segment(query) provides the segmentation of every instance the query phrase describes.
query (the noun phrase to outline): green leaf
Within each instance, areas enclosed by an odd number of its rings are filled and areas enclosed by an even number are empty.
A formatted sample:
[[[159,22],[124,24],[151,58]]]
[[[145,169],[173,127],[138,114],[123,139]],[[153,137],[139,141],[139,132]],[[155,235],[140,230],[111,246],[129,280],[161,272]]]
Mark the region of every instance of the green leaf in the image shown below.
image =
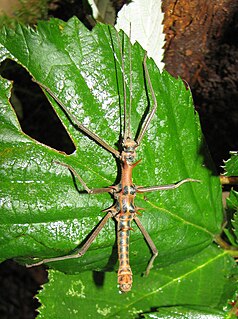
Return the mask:
[[[213,318],[225,318],[225,312],[221,310],[226,304],[226,299],[236,290],[237,271],[234,260],[225,252],[218,248],[211,246],[191,258],[168,266],[163,268],[157,266],[156,271],[152,271],[148,277],[140,277],[140,275],[135,275],[133,292],[130,294],[119,294],[114,287],[116,279],[114,273],[96,274],[92,275],[89,271],[78,275],[66,275],[60,272],[51,270],[49,273],[49,281],[40,293],[39,298],[43,306],[39,310],[40,314],[37,318],[64,318],[69,315],[71,319],[80,317],[89,318],[136,318],[140,314],[144,314],[154,312],[150,309],[158,308],[159,312],[161,307],[167,307],[167,318],[174,318],[169,316],[175,312],[168,307],[176,305],[190,305],[194,309],[186,312],[197,313],[201,312],[200,306],[206,307],[207,314],[213,315],[218,314]],[[185,316],[182,318],[197,318]]]
[[[236,215],[235,213],[233,219],[232,223],[234,230],[235,235],[237,240],[237,245],[238,243],[238,214],[236,211]],[[237,254],[238,256],[238,253]]]
[[[56,161],[68,164],[77,171],[90,188],[105,187],[117,183],[120,177],[114,157],[103,148],[76,128],[62,109],[52,98],[47,96],[75,145],[76,151],[70,155],[64,154],[34,140],[22,132],[8,101],[9,91],[3,89],[3,121],[0,128],[1,144],[1,196],[2,200],[0,221],[1,245],[1,259],[19,257],[26,262],[31,262],[30,257],[45,258],[67,254],[83,242],[105,214],[102,210],[112,206],[112,198],[107,194],[89,195],[82,191],[83,187],[72,175],[67,168],[55,163]],[[212,244],[213,239],[221,232],[221,224],[223,220],[219,179],[207,167],[212,167],[202,136],[198,116],[194,110],[191,94],[180,79],[175,79],[166,72],[160,73],[152,60],[148,59],[147,63],[151,80],[158,104],[156,113],[138,150],[138,158],[143,160],[134,170],[134,181],[136,185],[150,186],[173,183],[188,177],[198,179],[201,183],[187,183],[174,190],[147,193],[145,197],[138,193],[135,205],[145,208],[141,221],[160,252],[154,264],[164,267],[189,258]],[[91,33],[74,17],[68,23],[55,19],[45,22],[40,22],[36,30],[19,25],[15,30],[2,29],[0,35],[0,60],[11,58],[24,67],[38,81],[47,86],[77,119],[113,147],[119,140],[121,129],[121,115],[124,96],[123,95],[121,47],[123,42],[125,55],[125,72],[128,107],[130,86],[132,90],[132,114],[131,118],[132,136],[136,135],[148,108],[153,102],[149,88],[146,84],[142,64],[144,52],[137,43],[129,49],[129,41],[109,26],[97,25]],[[52,263],[52,267],[73,274],[88,270],[116,269],[116,252],[112,248],[115,241],[115,226],[113,221],[109,221],[83,258]],[[135,226],[130,238],[131,266],[135,274],[143,272],[151,255],[141,233]],[[130,85],[130,56],[131,51],[132,85]],[[5,80],[0,87],[6,88]]]
[[[221,311],[214,310],[209,308],[204,308],[204,307],[196,309],[195,309],[188,307],[167,307],[163,308],[160,308],[158,312],[155,312],[147,314],[143,314],[145,318],[150,319],[148,318],[159,319],[167,318],[172,319],[180,319],[178,318],[187,319],[220,319],[224,318],[224,313]]]
[[[225,175],[230,176],[238,176],[238,152],[230,152],[231,157],[226,161],[225,160],[225,165],[224,167],[225,171]]]
[[[231,191],[228,198],[227,199],[227,205],[229,214],[232,215],[231,222],[231,226],[232,228],[231,233],[235,239],[235,242],[232,242],[233,245],[238,246],[238,192],[234,191],[236,190],[231,190]],[[237,254],[238,256],[238,253]]]

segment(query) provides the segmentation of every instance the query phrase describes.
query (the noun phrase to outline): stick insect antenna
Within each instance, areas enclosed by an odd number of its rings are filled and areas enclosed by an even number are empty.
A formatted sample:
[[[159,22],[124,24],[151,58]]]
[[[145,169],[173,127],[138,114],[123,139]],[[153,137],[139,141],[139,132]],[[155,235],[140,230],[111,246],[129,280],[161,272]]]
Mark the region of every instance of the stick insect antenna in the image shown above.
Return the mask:
[[[123,92],[124,96],[123,100],[124,115],[123,113],[124,119],[124,132],[123,141],[124,141],[129,137],[130,131],[128,126],[127,117],[127,95],[126,86],[125,69],[125,63],[124,59],[125,59],[124,51],[122,51],[122,46],[120,46],[121,54],[122,71],[123,81]],[[124,46],[125,45],[125,41],[123,41]]]
[[[131,138],[130,122],[131,108],[132,95],[131,88],[132,87],[131,80],[131,60],[130,61],[130,94],[129,99],[130,97],[129,106],[129,110],[127,110],[127,94],[126,85],[125,66],[125,53],[124,55],[125,50],[121,49],[125,47],[125,39],[123,35],[123,43],[120,42],[119,34],[118,37],[118,42],[120,50],[121,58],[121,66],[123,85],[123,96],[124,94],[123,101],[123,128],[123,141],[126,141],[127,138]],[[131,50],[129,44],[129,59],[131,59]],[[130,29],[131,31],[131,26]]]
[[[131,23],[130,21],[129,30],[129,64],[130,80],[130,84],[129,91],[130,89],[129,102],[129,108],[127,118],[127,136],[124,137],[126,138],[128,137],[131,138],[131,118],[132,100],[132,64],[131,57],[132,59],[131,48],[132,43],[131,40]]]

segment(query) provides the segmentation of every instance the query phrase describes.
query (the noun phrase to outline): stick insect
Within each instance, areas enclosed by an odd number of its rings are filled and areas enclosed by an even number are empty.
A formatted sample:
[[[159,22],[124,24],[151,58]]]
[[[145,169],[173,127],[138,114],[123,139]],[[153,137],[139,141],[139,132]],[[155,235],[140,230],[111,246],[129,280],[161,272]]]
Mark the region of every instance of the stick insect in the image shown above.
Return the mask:
[[[86,135],[117,158],[120,164],[121,175],[120,182],[116,185],[103,188],[96,188],[90,189],[80,175],[73,167],[63,163],[55,162],[69,169],[79,181],[88,194],[110,193],[114,199],[114,204],[103,211],[107,213],[81,248],[68,255],[52,258],[48,258],[29,266],[36,266],[45,263],[82,257],[103,228],[107,222],[109,218],[114,218],[117,223],[117,240],[119,265],[118,274],[118,283],[121,292],[127,292],[131,290],[132,286],[132,272],[129,260],[129,238],[132,227],[132,222],[134,221],[143,235],[152,253],[146,269],[145,274],[148,275],[158,254],[157,248],[149,234],[137,216],[141,208],[136,206],[135,201],[136,194],[162,190],[176,189],[186,182],[197,182],[198,180],[187,178],[173,184],[158,186],[151,186],[147,187],[134,185],[132,176],[133,170],[140,162],[140,160],[136,160],[136,151],[143,139],[153,118],[157,108],[157,102],[147,66],[147,54],[145,54],[143,61],[145,80],[148,86],[152,100],[152,105],[140,128],[137,138],[133,139],[131,132],[131,84],[130,87],[130,100],[129,111],[126,102],[125,72],[122,53],[122,71],[124,91],[123,122],[123,127],[122,138],[118,150],[114,148],[96,134],[80,123],[74,115],[70,112],[53,92],[45,85],[36,81],[44,90],[49,93],[65,112],[73,123]],[[131,72],[131,56],[130,58],[130,74]]]

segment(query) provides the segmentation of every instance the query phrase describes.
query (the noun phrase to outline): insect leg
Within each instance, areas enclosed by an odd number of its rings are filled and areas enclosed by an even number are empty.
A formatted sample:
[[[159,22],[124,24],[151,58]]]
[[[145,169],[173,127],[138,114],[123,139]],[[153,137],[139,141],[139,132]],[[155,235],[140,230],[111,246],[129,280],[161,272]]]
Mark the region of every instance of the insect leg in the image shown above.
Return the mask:
[[[105,225],[108,219],[112,217],[113,217],[111,212],[109,211],[100,222],[88,239],[85,243],[81,248],[75,250],[73,254],[57,257],[43,259],[42,261],[32,264],[25,265],[28,267],[38,266],[42,264],[52,262],[79,258],[84,255],[92,243],[98,235],[99,233]]]
[[[185,179],[173,184],[170,184],[158,186],[141,187],[139,186],[137,190],[138,193],[150,192],[153,191],[164,190],[175,189],[179,187],[183,184],[187,182],[202,182],[199,180],[190,178],[186,178],[188,179]]]
[[[112,193],[113,191],[113,189],[108,187],[106,188],[100,188],[90,189],[81,177],[76,171],[76,170],[69,165],[67,164],[56,161],[53,162],[55,163],[68,168],[73,174],[80,182],[86,191],[90,194],[94,194],[105,193],[107,192]]]
[[[149,274],[150,270],[153,266],[153,263],[158,254],[158,253],[157,249],[150,236],[142,224],[138,217],[136,217],[135,215],[134,220],[139,228],[145,239],[153,254],[147,266],[145,273],[146,277]]]
[[[69,117],[73,123],[75,125],[82,131],[87,135],[93,139],[95,141],[100,144],[100,145],[118,158],[120,158],[120,153],[108,144],[96,134],[91,131],[76,119],[76,118],[64,105],[59,99],[48,87],[34,79],[31,79],[36,83],[48,93],[49,93],[50,96],[54,98],[54,99],[61,107]]]

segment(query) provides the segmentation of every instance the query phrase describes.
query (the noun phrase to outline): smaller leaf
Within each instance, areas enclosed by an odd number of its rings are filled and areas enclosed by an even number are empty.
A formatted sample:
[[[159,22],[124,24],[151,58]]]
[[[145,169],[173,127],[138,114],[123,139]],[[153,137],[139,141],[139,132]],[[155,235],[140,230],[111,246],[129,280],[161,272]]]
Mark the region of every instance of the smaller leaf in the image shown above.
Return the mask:
[[[235,261],[224,251],[214,246],[206,248],[200,253],[193,257],[166,267],[154,267],[148,277],[142,277],[139,274],[134,276],[134,287],[133,292],[126,294],[120,294],[115,287],[116,280],[116,276],[115,272],[108,273],[87,271],[78,275],[67,275],[54,270],[49,271],[49,282],[39,294],[39,299],[42,305],[38,319],[64,318],[70,315],[71,319],[80,317],[87,318],[122,318],[133,319],[140,314],[150,313],[151,307],[155,308],[184,305],[191,306],[195,310],[199,310],[201,306],[205,307],[209,307],[211,316],[215,313],[215,308],[220,313],[227,304],[227,299],[231,297],[236,289],[237,269],[235,266]]]
[[[227,198],[227,205],[229,210],[233,210],[233,213],[235,210],[235,212],[231,221],[232,228],[232,232],[236,239],[236,243],[238,246],[238,192],[237,192],[234,190],[233,189],[230,193],[229,198]]]
[[[237,211],[234,215],[234,217],[232,221],[232,224],[234,228],[234,232],[236,236],[237,240],[238,238],[238,214]]]
[[[238,176],[238,152],[230,152],[231,158],[226,161],[225,160],[225,165],[224,167],[225,171],[225,175],[228,176]]]
[[[227,306],[223,309],[227,311],[226,319],[237,319],[238,315],[238,286],[236,290],[234,293],[233,297],[228,300],[227,305]]]
[[[147,52],[149,57],[152,57],[161,72],[164,67],[164,63],[162,61],[164,52],[165,36],[163,32],[163,26],[164,14],[161,9],[162,1],[154,0],[136,0],[127,5],[124,5],[118,15],[116,26],[116,30],[123,30],[131,39],[132,44],[137,41]]]

